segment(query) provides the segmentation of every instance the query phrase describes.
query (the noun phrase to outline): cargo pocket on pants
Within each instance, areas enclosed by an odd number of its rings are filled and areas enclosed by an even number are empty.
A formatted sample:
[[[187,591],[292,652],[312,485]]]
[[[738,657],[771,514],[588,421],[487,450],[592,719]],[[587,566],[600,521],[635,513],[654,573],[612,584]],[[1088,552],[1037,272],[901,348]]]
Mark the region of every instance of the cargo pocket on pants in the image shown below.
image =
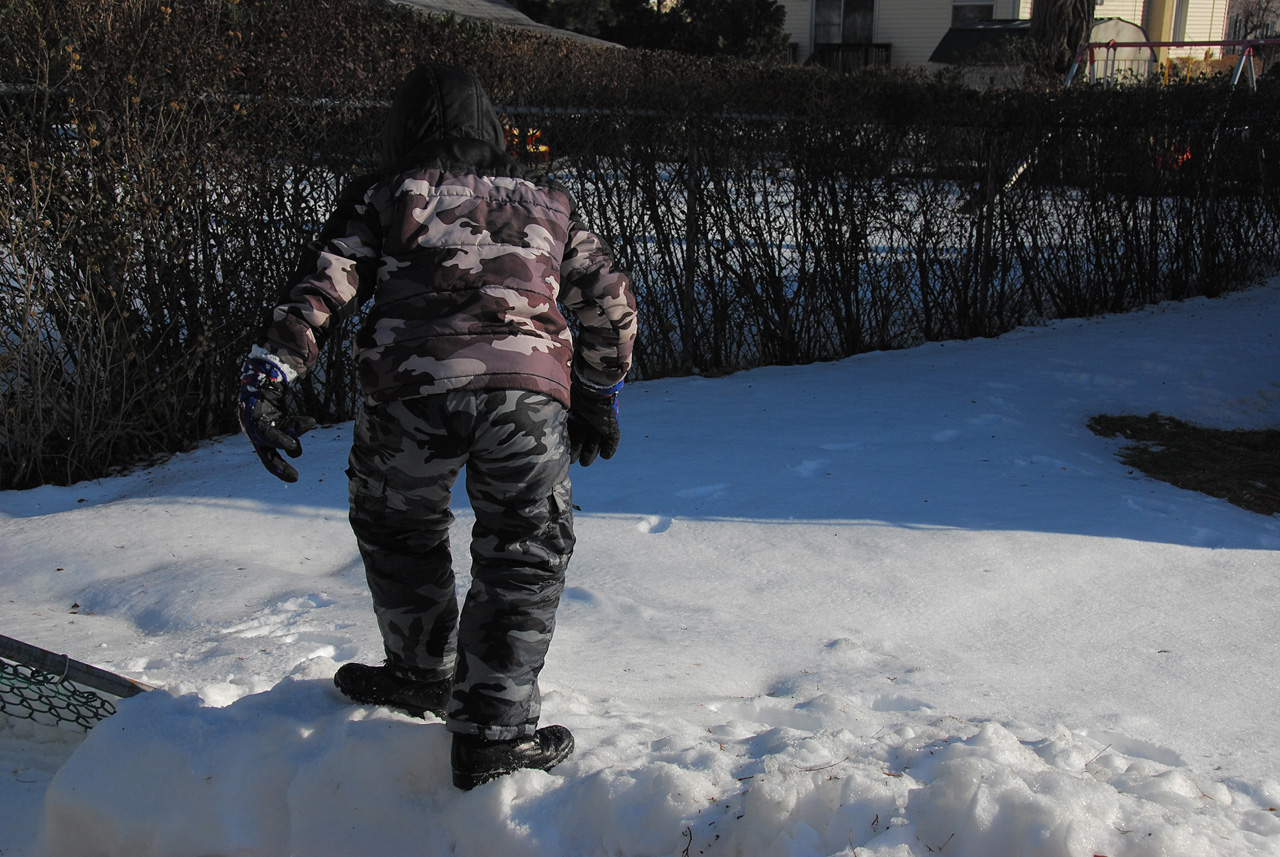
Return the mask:
[[[548,499],[549,509],[548,522],[543,534],[543,539],[548,549],[555,555],[561,557],[564,564],[568,562],[575,543],[571,481],[566,479],[555,486]]]
[[[381,475],[360,473],[350,466],[345,471],[349,479],[348,492],[350,511],[350,521],[357,538],[367,539],[374,534],[370,530],[385,521],[387,504],[385,479]]]

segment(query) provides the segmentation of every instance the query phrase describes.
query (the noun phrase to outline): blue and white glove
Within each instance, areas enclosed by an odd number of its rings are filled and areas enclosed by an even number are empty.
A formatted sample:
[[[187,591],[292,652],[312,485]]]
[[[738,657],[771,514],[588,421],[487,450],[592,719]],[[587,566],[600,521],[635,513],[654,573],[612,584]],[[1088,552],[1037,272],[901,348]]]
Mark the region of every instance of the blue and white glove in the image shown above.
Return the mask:
[[[594,462],[597,456],[606,460],[612,457],[618,448],[620,438],[617,397],[625,381],[620,381],[611,387],[603,388],[591,384],[574,375],[571,388],[571,405],[568,421],[571,463],[577,462],[585,467]]]
[[[238,415],[241,426],[266,469],[279,479],[290,483],[298,481],[298,472],[280,456],[278,449],[294,459],[303,453],[299,437],[316,426],[316,421],[311,417],[286,413],[284,406],[284,398],[289,381],[296,376],[261,347],[255,347],[242,370],[239,389]]]

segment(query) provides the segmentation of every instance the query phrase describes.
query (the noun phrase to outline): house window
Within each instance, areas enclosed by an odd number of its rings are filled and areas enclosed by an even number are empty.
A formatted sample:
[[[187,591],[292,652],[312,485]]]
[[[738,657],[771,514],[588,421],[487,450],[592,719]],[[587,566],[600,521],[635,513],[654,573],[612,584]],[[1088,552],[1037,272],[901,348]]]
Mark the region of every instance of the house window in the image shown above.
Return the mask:
[[[1187,31],[1188,5],[1187,0],[1177,0],[1174,7],[1174,17],[1171,38],[1175,41],[1183,41],[1187,39]]]
[[[814,0],[814,40],[816,44],[868,43],[872,41],[874,13],[874,0]]]
[[[985,21],[994,20],[994,2],[971,2],[967,0],[954,0],[952,7],[952,26],[957,26]]]

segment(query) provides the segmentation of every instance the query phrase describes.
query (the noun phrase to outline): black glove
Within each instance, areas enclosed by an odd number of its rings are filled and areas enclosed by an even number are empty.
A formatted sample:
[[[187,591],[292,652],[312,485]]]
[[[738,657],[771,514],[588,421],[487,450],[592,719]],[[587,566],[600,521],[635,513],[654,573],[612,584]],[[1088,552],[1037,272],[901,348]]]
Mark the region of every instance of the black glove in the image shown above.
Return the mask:
[[[620,440],[620,429],[618,423],[617,395],[623,384],[619,383],[608,389],[595,388],[575,377],[571,389],[571,407],[568,420],[571,462],[577,462],[586,467],[595,461],[597,455],[606,460],[612,457],[616,451]]]
[[[281,450],[294,459],[303,452],[298,437],[316,426],[316,421],[312,417],[290,414],[284,412],[284,398],[288,380],[281,368],[273,362],[260,356],[252,356],[244,365],[240,381],[238,413],[241,426],[267,470],[284,482],[297,482],[298,472],[282,458],[276,450]]]

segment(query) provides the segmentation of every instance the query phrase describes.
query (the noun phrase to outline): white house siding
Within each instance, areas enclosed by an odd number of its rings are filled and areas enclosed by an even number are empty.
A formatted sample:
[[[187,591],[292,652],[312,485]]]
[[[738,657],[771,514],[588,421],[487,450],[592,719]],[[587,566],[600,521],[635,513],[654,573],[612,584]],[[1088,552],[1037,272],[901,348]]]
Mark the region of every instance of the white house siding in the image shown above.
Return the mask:
[[[1145,14],[1146,0],[1097,0],[1095,8],[1095,19],[1118,18],[1145,28]],[[1018,0],[1019,5],[1017,17],[1024,20],[1030,20],[1033,0]]]
[[[812,0],[779,0],[785,11],[784,30],[788,36],[790,41],[798,46],[796,60],[802,63],[812,51],[812,37],[811,30]]]
[[[1098,0],[1095,9],[1095,19],[1117,18],[1144,27],[1144,0]],[[1028,11],[1026,16],[1030,18],[1030,2],[1024,1]]]
[[[1228,0],[1184,0],[1189,3],[1184,40],[1191,41],[1213,41],[1225,39]],[[1170,56],[1204,58],[1207,49],[1211,58],[1221,57],[1224,53],[1219,46],[1209,49],[1201,48],[1169,49]]]
[[[923,66],[951,24],[952,0],[877,0],[874,42],[891,44],[891,61],[894,66]],[[1175,2],[1188,2],[1185,40],[1208,41],[1223,40],[1227,31],[1229,0],[1167,0],[1167,14],[1173,16]],[[797,59],[803,62],[813,49],[811,23],[814,0],[779,0],[786,12],[785,31],[798,46]],[[1097,0],[1096,18],[1118,18],[1145,28],[1151,38],[1160,38],[1152,30],[1152,23],[1146,20],[1146,0]],[[993,0],[995,17],[1029,19],[1034,0]],[[1204,57],[1205,48],[1169,50],[1170,55]],[[1212,56],[1221,56],[1221,49],[1214,48]]]
[[[1228,11],[1229,0],[1166,0],[1164,13],[1168,16],[1167,23],[1171,28],[1176,6],[1181,3],[1187,3],[1186,30],[1182,41],[1218,41],[1227,37]],[[1098,0],[1095,13],[1097,19],[1118,18],[1144,28],[1151,40],[1172,39],[1169,29],[1162,32],[1159,23],[1147,19],[1147,0]],[[1204,57],[1206,48],[1169,49],[1166,54],[1177,57]],[[1030,18],[1033,0],[1021,0],[1020,18]],[[1217,57],[1223,55],[1220,48],[1212,48],[1212,56]]]
[[[896,66],[924,66],[951,24],[952,0],[879,0],[877,11],[875,42],[891,44],[891,65]]]

